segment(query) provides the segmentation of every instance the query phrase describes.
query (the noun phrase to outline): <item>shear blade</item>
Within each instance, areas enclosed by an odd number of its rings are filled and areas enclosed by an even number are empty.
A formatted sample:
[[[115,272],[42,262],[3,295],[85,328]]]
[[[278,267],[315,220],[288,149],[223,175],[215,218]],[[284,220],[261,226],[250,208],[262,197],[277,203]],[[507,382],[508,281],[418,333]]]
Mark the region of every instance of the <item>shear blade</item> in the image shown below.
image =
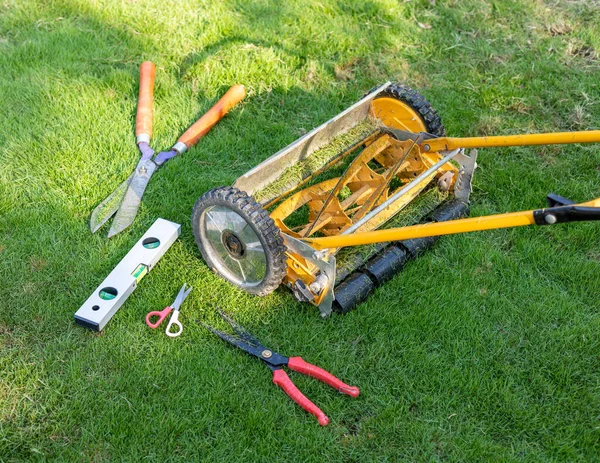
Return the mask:
[[[152,160],[146,159],[139,162],[122,200],[121,204],[116,213],[116,215],[108,234],[109,238],[121,232],[131,225],[137,214],[142,197],[148,183],[157,166]]]
[[[128,187],[134,175],[133,173],[123,182],[93,210],[90,220],[90,228],[92,233],[94,233],[106,223],[118,210],[121,204]]]

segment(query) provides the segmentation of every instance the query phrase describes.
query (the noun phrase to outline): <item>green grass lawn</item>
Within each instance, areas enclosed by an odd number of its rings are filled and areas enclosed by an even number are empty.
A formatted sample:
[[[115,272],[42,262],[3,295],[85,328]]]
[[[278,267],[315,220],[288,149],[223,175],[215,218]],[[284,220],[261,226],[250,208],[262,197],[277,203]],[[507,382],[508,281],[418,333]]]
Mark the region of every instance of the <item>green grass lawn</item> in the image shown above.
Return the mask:
[[[227,185],[268,156],[358,100],[366,90],[391,79],[419,88],[439,111],[451,136],[600,129],[600,3],[596,0],[479,0],[263,1],[226,0],[215,2],[168,0],[92,1],[74,0],[0,1],[0,461],[518,461],[598,461],[600,457],[600,225],[592,223],[493,231],[445,238],[351,313],[322,320],[316,308],[298,303],[284,287],[264,299],[245,294],[216,277],[199,257],[189,224],[194,200],[211,187]],[[481,150],[472,199],[472,216],[541,207],[550,191],[581,201],[600,196],[600,145]],[[146,59],[157,64],[153,147],[164,150],[233,83],[245,84],[249,96],[190,151],[166,164],[151,180],[134,226],[109,241],[105,229],[92,236],[88,219],[94,207],[131,173],[138,160],[134,132],[139,66]],[[228,346],[196,323],[200,320],[214,322],[213,304],[218,304],[274,349],[318,364],[362,391],[357,400],[341,395],[313,379],[291,372],[290,377],[331,419],[324,429],[272,384],[270,372],[256,360]],[[99,335],[74,325],[72,315],[158,216],[183,224],[182,236]],[[183,335],[174,340],[144,325],[145,314],[169,304],[184,281],[195,288],[182,309]]]

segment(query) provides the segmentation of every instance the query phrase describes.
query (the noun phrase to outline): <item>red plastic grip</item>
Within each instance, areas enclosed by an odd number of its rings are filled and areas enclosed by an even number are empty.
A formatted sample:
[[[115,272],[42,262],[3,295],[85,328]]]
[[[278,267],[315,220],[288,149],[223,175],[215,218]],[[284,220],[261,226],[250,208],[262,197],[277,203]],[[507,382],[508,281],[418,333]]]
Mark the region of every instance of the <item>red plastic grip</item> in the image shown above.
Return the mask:
[[[148,313],[146,317],[146,323],[150,328],[154,329],[158,327],[162,322],[169,314],[173,309],[169,306],[161,311],[153,311]],[[155,316],[159,317],[156,322],[151,322],[151,317]]]
[[[281,370],[273,370],[273,383],[277,385],[283,389],[289,397],[293,400],[305,410],[315,416],[321,426],[325,426],[329,423],[329,418],[311,401],[293,384],[285,371]]]
[[[148,135],[148,138],[152,136],[153,115],[152,108],[154,84],[156,69],[154,64],[149,61],[144,61],[140,67],[140,81],[138,102],[136,118],[136,136],[144,134]]]
[[[246,93],[244,85],[237,84],[231,87],[220,100],[185,132],[178,140],[178,142],[185,144],[187,148],[190,148],[198,142],[200,138],[206,134],[227,112],[244,98]]]
[[[306,362],[300,357],[290,357],[289,360],[288,367],[292,370],[315,378],[329,385],[339,391],[352,397],[357,397],[361,391],[356,387],[347,385],[333,375],[319,367]]]

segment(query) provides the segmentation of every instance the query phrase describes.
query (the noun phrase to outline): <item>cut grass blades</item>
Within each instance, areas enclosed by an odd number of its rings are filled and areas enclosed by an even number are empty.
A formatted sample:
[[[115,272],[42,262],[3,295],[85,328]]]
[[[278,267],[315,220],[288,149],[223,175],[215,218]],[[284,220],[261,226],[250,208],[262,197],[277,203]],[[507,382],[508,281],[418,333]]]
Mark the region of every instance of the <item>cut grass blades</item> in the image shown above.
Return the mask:
[[[378,129],[375,119],[368,117],[354,127],[343,133],[336,135],[329,143],[313,152],[311,155],[300,160],[284,170],[278,178],[254,194],[255,199],[263,204],[293,188],[299,183],[340,155],[350,147],[364,139]],[[336,169],[330,169],[318,176],[318,181],[323,181],[334,176],[330,173]],[[308,184],[316,183],[312,181]]]

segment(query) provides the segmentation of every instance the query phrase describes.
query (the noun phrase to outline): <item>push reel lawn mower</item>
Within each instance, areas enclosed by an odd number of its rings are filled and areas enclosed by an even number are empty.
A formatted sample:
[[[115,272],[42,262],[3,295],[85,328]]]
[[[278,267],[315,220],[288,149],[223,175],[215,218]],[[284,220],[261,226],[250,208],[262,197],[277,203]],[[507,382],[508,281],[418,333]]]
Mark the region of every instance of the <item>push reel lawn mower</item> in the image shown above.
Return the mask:
[[[237,179],[233,186],[215,188],[202,195],[195,204],[192,219],[196,242],[205,261],[220,276],[251,294],[263,296],[272,292],[282,283],[289,287],[297,299],[317,305],[323,317],[334,311],[346,312],[365,299],[374,287],[385,282],[431,245],[442,235],[529,225],[550,225],[567,222],[600,219],[600,198],[578,204],[556,195],[548,195],[548,208],[466,219],[472,178],[476,166],[477,148],[600,142],[600,131],[591,131],[465,138],[447,138],[439,115],[419,93],[401,85],[388,82],[370,93],[351,107],[289,145]]]

